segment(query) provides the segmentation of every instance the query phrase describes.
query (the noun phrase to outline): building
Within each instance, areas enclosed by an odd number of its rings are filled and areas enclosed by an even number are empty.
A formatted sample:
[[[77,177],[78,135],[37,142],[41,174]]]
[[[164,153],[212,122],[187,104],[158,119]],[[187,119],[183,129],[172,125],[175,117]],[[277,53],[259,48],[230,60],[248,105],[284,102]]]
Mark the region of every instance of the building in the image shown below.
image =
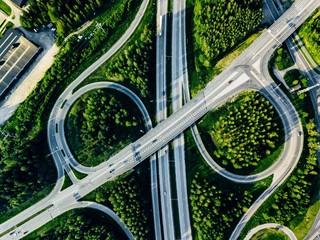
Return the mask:
[[[299,83],[291,88],[290,89],[291,92],[293,92],[297,91],[301,89],[301,84]]]
[[[22,7],[25,2],[25,0],[11,0],[14,4],[20,7]]]
[[[10,28],[3,36],[0,40],[0,97],[5,92],[13,81],[17,79],[23,70],[38,52],[39,48],[29,41],[17,30]]]

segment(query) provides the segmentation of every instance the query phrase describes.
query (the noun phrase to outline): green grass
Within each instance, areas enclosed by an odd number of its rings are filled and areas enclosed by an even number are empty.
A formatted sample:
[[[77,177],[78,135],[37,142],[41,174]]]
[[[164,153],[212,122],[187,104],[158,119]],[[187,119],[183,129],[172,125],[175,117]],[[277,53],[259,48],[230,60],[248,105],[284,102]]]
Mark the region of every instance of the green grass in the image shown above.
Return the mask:
[[[10,16],[12,11],[10,7],[2,0],[0,0],[0,9],[8,16]]]
[[[10,21],[8,21],[2,30],[0,34],[0,37],[2,37],[5,32],[10,28],[14,27],[14,24]]]
[[[204,73],[198,73],[193,66],[189,65],[193,63],[189,59],[193,57],[194,57],[194,53],[190,54],[190,50],[188,53],[188,69],[190,76],[191,82],[190,80],[191,87],[190,92],[191,90],[191,96],[193,97],[203,89],[207,84],[209,82],[216,76],[220,74],[227,66],[231,64],[233,60],[234,60],[246,49],[250,46],[253,41],[254,41],[262,34],[263,30],[259,30],[261,31],[254,33],[251,35],[241,43],[234,48],[232,50],[219,60],[217,62],[213,68],[208,68],[207,71],[202,72]],[[205,81],[199,80],[200,75],[201,76],[206,76]],[[189,66],[190,68],[192,70],[189,70]]]
[[[320,178],[319,175],[317,181],[315,184],[315,188],[313,189],[314,195],[314,196],[311,202],[312,202],[305,215],[302,221],[300,222],[295,226],[292,224],[290,227],[298,239],[304,239],[304,238],[308,233],[312,226],[315,220],[317,215],[320,208],[320,195],[318,194],[320,191]]]
[[[193,12],[194,2],[193,0],[188,0],[186,4],[186,15],[188,16],[186,19],[186,25],[187,47],[187,52],[188,56],[187,59],[189,79],[189,83],[190,87],[191,97],[193,97],[203,89],[214,77],[218,75],[235,59],[256,39],[260,36],[264,29],[260,29],[245,38],[242,43],[238,44],[223,55],[220,59],[216,59],[214,67],[207,68],[206,71],[198,72],[195,65],[195,51],[194,53],[195,44],[193,36],[193,32],[194,24],[193,20],[194,14]]]
[[[290,239],[286,234],[279,230],[272,228],[268,229],[265,229],[261,230],[254,235],[251,239],[252,240],[288,240]]]
[[[61,191],[71,186],[72,184],[73,186],[73,184],[69,176],[67,176],[69,175],[65,173],[64,178],[63,187],[62,185]]]
[[[320,57],[318,53],[318,46],[317,42],[319,41],[319,30],[318,28],[313,25],[315,25],[315,21],[319,20],[320,15],[320,11],[318,9],[314,14],[314,15],[308,18],[303,24],[299,30],[298,33],[301,39],[309,53],[318,66],[320,65]],[[313,27],[312,29],[310,28]]]
[[[262,34],[263,30],[259,30],[261,31],[255,33],[251,35],[245,40],[237,46],[228,54],[216,63],[214,69],[216,69],[221,72],[235,59],[246,49]]]
[[[77,171],[74,169],[72,169],[73,172],[77,179],[80,180],[86,177],[88,175]]]
[[[282,152],[284,145],[282,144],[277,148],[268,156],[261,160],[258,167],[251,173],[254,174],[261,172],[269,167],[274,163],[276,162]]]

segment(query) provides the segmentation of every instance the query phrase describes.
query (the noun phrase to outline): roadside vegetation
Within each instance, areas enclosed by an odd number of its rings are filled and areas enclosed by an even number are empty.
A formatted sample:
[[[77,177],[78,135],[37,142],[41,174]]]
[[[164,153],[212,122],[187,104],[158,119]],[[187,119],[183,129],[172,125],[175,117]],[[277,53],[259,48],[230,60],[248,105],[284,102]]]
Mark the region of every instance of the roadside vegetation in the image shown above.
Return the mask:
[[[260,208],[257,212],[254,218],[251,219],[246,226],[241,236],[244,236],[249,229],[261,224],[271,222],[276,222],[284,225],[293,230],[295,234],[301,237],[298,239],[303,239],[308,232],[312,224],[305,224],[305,221],[314,221],[315,217],[315,214],[310,214],[309,209],[314,209],[314,206],[318,206],[320,200],[318,195],[319,189],[319,185],[317,179],[319,172],[319,168],[317,164],[317,156],[316,154],[318,147],[319,136],[316,129],[314,114],[310,97],[305,93],[298,95],[295,93],[289,93],[284,87],[280,85],[282,89],[288,96],[291,100],[299,114],[303,126],[304,142],[304,149],[296,168],[288,179]],[[274,63],[272,60],[269,66],[270,74],[278,84],[279,82],[273,74],[271,70]]]
[[[298,69],[294,69],[287,71],[284,76],[285,81],[287,85],[291,88],[299,84],[302,86],[300,87],[307,87],[307,78],[303,75],[302,75]]]
[[[115,54],[113,58],[103,64],[82,83],[75,90],[89,83],[100,81],[114,81],[128,87],[144,100],[146,106],[150,105],[150,102],[154,100],[153,90],[155,87],[155,54],[156,49],[155,42],[155,21],[150,22],[150,19],[154,19],[155,13],[150,11],[148,11],[142,21],[141,27],[138,28],[134,34],[133,38],[127,42],[122,50]],[[152,112],[153,107],[148,110]]]
[[[239,95],[234,99],[228,102],[222,106],[206,114],[203,118],[199,125],[200,132],[204,135],[206,147],[216,161],[224,168],[232,172],[246,175],[265,170],[269,166],[276,161],[281,151],[283,142],[284,142],[282,129],[282,124],[276,111],[269,101],[257,92],[247,91]]]
[[[126,239],[126,236],[120,227],[110,218],[104,213],[94,209],[79,209],[75,210],[72,210],[54,219],[34,232],[23,238],[26,239],[38,240],[65,239],[73,239],[90,240],[94,239],[117,240]]]
[[[268,229],[264,229],[256,233],[251,239],[252,240],[290,240],[290,239],[286,234],[279,230],[272,228]]]
[[[85,200],[88,200],[97,202],[107,206],[114,210],[116,213],[127,226],[136,239],[146,239],[144,240],[154,239],[154,229],[152,209],[149,162],[146,160],[134,169],[110,182],[108,182],[85,197]]]
[[[186,134],[186,155],[188,192],[190,203],[192,230],[193,238],[201,240],[210,239],[229,239],[234,228],[242,216],[248,209],[258,196],[268,187],[271,182],[271,177],[253,184],[241,184],[232,182],[220,176],[209,167],[200,154],[194,141],[191,133],[189,130]]]
[[[282,47],[278,49],[277,49],[275,53],[274,54],[275,67],[279,70],[284,70],[294,65],[294,60],[293,62],[292,58],[289,53],[286,47]]]
[[[64,174],[64,180],[63,184],[61,188],[61,191],[69,187],[73,184],[69,176],[65,171]]]
[[[52,188],[56,178],[56,170],[47,145],[47,122],[52,108],[56,100],[65,88],[68,85],[84,70],[111,47],[125,31],[134,17],[139,7],[139,3],[122,0],[118,0],[113,6],[117,9],[121,5],[125,10],[118,22],[112,16],[113,8],[109,9],[101,15],[96,18],[101,19],[106,19],[105,24],[102,29],[96,29],[91,37],[88,31],[87,36],[79,40],[75,37],[70,38],[62,47],[53,64],[36,88],[18,108],[14,114],[5,125],[1,127],[0,142],[0,164],[1,168],[0,177],[0,186],[2,190],[0,194],[1,215],[0,222],[4,221],[32,204],[47,195]]]
[[[10,21],[7,21],[5,25],[2,29],[0,33],[0,39],[6,31],[10,28],[14,28],[14,24]],[[4,20],[3,25],[5,22]],[[1,25],[0,27],[1,29]]]
[[[188,60],[188,66],[191,70],[191,90],[195,89],[201,89],[211,80],[213,76],[220,73],[219,69],[215,68],[216,63],[226,55],[231,52],[243,41],[255,31],[257,31],[262,19],[262,2],[250,0],[246,1],[195,1],[189,0],[187,6],[187,13],[194,22],[190,21],[187,25],[187,31],[194,36],[188,39],[189,43],[188,52],[194,52],[191,60]]]
[[[113,20],[114,28],[119,20],[121,20],[122,15],[125,10],[129,10],[131,3],[131,1],[127,1],[115,9],[112,4],[116,5],[122,1],[100,0],[71,0],[67,1],[59,0],[55,1],[45,0],[43,1],[31,0],[28,1],[29,5],[28,11],[24,11],[21,17],[21,23],[23,27],[31,29],[39,27],[43,24],[54,23],[56,27],[57,35],[61,37],[66,37],[71,32],[86,22],[93,19],[98,14],[107,10],[107,9],[114,8],[111,17]],[[103,23],[103,28],[111,24]]]
[[[8,16],[10,16],[12,11],[10,7],[2,0],[0,0],[0,10],[1,10]]]
[[[143,128],[144,123],[139,110],[132,100],[121,92],[109,89],[100,89],[90,91],[77,100],[71,108],[68,114],[66,129],[68,143],[75,156],[79,163],[88,166],[95,166],[105,161],[111,156],[141,136],[141,131]]]
[[[304,44],[306,48],[312,57],[315,61],[317,65],[320,65],[319,45],[320,41],[320,10],[317,10],[313,16],[303,23],[298,32],[298,33]]]

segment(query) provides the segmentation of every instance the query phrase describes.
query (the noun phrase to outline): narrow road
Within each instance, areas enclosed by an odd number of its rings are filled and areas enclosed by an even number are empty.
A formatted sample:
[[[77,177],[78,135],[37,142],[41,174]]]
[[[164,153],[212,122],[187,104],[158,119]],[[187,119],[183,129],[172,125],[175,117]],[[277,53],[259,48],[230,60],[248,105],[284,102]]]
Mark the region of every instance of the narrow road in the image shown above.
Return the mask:
[[[279,224],[275,223],[270,223],[266,224],[260,225],[256,227],[249,231],[249,232],[245,238],[243,239],[246,240],[250,240],[255,234],[264,229],[267,229],[272,228],[277,229],[281,231],[286,234],[289,238],[291,240],[297,240],[297,239],[294,233],[288,228]]]

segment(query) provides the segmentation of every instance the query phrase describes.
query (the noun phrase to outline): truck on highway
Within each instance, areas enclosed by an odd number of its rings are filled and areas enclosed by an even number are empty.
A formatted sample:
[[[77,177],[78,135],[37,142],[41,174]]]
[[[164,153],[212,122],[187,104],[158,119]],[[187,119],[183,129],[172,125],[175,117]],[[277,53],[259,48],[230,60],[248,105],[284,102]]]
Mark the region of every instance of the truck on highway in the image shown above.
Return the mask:
[[[158,31],[160,37],[162,33],[162,15],[160,15],[159,24],[159,28]]]

